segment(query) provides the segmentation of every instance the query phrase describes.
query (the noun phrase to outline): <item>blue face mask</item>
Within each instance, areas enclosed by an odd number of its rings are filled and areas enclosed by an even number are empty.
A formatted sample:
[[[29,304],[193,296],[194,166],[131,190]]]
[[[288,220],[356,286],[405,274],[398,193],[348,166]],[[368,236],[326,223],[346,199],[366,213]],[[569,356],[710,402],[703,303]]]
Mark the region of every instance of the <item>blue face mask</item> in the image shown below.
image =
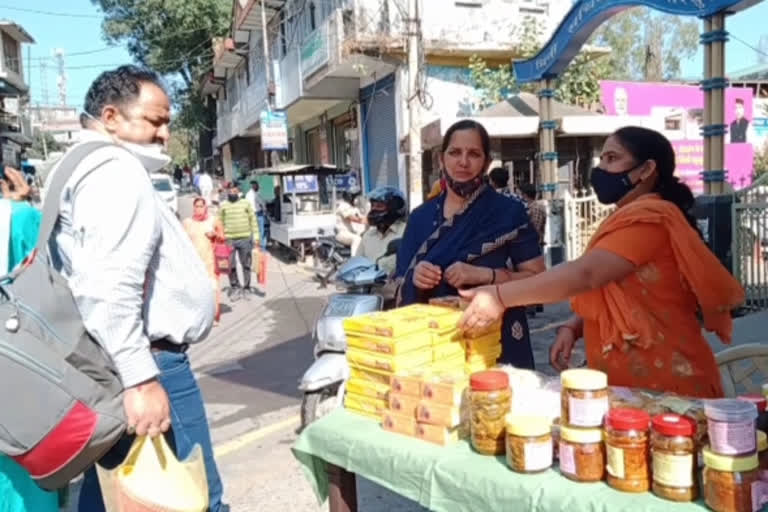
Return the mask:
[[[632,183],[629,174],[643,164],[640,164],[626,170],[618,173],[609,172],[600,167],[594,167],[591,172],[590,179],[591,185],[595,192],[600,203],[608,205],[616,203],[632,190],[633,190],[638,183]]]

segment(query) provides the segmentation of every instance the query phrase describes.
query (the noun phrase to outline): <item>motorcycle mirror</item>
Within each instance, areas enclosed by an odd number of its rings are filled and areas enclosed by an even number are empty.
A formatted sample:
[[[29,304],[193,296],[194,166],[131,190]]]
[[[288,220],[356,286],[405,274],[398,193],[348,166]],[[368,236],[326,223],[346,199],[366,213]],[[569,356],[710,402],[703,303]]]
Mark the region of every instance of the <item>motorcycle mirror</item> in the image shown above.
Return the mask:
[[[396,254],[399,250],[399,248],[401,244],[401,239],[394,239],[389,242],[384,256],[388,256]]]

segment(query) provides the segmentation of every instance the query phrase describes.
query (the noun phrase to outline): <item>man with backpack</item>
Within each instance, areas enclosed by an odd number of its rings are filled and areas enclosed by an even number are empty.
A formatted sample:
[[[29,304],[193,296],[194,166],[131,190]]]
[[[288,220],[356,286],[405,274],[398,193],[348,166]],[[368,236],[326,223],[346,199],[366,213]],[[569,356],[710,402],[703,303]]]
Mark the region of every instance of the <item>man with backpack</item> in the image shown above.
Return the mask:
[[[164,150],[169,138],[170,101],[156,73],[129,65],[100,74],[86,95],[82,117],[84,144],[98,140],[104,143],[82,158],[62,190],[58,218],[50,244],[54,266],[66,277],[86,330],[109,354],[125,389],[123,400],[129,434],[158,436],[172,428],[172,446],[180,460],[188,455],[195,444],[201,445],[204,455],[212,512],[221,510],[222,486],[214,458],[201,392],[191,370],[186,351],[189,345],[205,339],[213,323],[214,301],[208,274],[179,222],[154,191],[149,175],[171,162]],[[94,468],[85,474],[79,502],[80,511],[97,512],[105,509]],[[124,438],[101,460],[105,467],[120,464],[132,440]]]

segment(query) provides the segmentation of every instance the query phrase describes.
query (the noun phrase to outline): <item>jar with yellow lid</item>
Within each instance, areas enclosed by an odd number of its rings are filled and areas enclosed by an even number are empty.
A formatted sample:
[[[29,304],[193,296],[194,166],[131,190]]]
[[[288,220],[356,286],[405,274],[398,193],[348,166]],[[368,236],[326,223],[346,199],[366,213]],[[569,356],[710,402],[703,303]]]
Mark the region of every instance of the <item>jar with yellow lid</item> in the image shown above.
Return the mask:
[[[703,493],[707,505],[716,512],[752,512],[760,509],[762,500],[765,483],[760,482],[758,471],[758,457],[756,453],[745,456],[729,456],[716,454],[707,446],[702,450],[705,466],[703,473]]]
[[[584,428],[598,428],[602,426],[604,417],[608,410],[609,405],[607,375],[601,371],[586,369],[571,369],[561,373],[562,390],[561,395],[561,425]]]
[[[603,433],[601,429],[581,429],[562,425],[560,428],[559,461],[561,473],[568,478],[580,482],[595,482],[603,480],[605,472],[605,452],[603,440]]]
[[[768,436],[765,432],[759,431],[757,433],[758,459],[759,461],[759,476],[762,481],[768,481]]]
[[[534,416],[516,416],[509,414],[506,419],[506,457],[509,467],[514,471],[520,473],[535,473],[547,470],[552,466],[553,458],[552,428],[550,420],[546,417]]]
[[[688,502],[693,501],[698,497],[697,472],[697,449],[694,437],[697,429],[696,422],[688,417],[670,413],[654,416],[652,420],[651,441],[652,461],[653,493],[661,498],[678,502]]]

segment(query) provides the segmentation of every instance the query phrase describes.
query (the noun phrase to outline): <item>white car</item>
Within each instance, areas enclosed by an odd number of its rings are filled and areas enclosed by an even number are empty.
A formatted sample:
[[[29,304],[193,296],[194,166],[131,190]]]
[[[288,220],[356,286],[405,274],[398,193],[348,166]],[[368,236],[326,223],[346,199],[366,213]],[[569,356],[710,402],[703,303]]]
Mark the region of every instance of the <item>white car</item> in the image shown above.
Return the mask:
[[[170,176],[163,174],[151,174],[151,178],[154,188],[169,207],[173,213],[178,215],[178,195],[176,189]]]

